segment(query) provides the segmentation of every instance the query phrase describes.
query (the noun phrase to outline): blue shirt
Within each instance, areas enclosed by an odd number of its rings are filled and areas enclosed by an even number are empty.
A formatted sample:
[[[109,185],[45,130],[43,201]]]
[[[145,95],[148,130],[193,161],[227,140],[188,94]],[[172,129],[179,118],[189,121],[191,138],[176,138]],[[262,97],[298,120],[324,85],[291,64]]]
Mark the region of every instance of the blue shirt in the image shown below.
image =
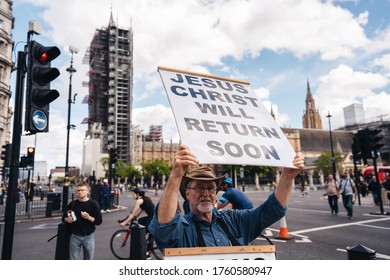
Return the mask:
[[[354,183],[352,179],[341,179],[340,182],[340,193],[343,195],[353,195],[353,189]]]
[[[222,203],[226,203],[224,202],[228,201],[233,205],[233,209],[249,209],[253,208],[253,204],[245,194],[239,190],[235,188],[228,188],[219,200]]]
[[[158,206],[156,207],[154,216],[148,228],[153,235],[157,245],[161,251],[165,248],[199,247],[198,237],[196,232],[195,223],[199,223],[200,229],[202,233],[206,246],[230,246],[230,240],[223,230],[216,221],[217,218],[222,219],[231,233],[242,245],[246,245],[260,235],[264,229],[276,222],[285,215],[287,208],[283,208],[279,203],[273,193],[272,193],[265,202],[256,208],[240,210],[225,210],[213,212],[212,222],[209,223],[200,219],[191,212],[184,216],[177,212],[174,217],[169,223],[159,224],[157,220],[157,214]]]

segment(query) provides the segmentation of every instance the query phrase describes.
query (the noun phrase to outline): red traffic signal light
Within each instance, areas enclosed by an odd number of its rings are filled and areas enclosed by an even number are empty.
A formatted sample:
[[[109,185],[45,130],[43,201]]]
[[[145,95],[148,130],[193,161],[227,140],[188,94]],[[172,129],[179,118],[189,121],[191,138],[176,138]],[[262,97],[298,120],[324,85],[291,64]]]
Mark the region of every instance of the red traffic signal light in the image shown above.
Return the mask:
[[[28,56],[27,79],[26,109],[25,120],[25,130],[31,133],[48,132],[49,112],[49,104],[59,97],[59,91],[50,89],[50,83],[60,75],[59,69],[51,67],[51,62],[60,55],[60,50],[54,46],[46,47],[34,41],[31,41],[28,46]]]

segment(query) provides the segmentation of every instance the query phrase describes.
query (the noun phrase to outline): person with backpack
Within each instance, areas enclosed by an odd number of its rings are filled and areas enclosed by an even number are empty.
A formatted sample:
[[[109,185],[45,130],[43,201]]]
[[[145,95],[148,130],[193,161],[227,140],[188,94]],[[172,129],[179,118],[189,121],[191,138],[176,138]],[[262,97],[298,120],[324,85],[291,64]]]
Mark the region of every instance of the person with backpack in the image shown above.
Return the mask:
[[[357,192],[356,186],[353,180],[349,178],[348,177],[346,173],[342,175],[341,174],[340,185],[340,192],[342,196],[342,200],[344,208],[348,211],[347,212],[348,219],[352,220],[353,218],[353,197]]]

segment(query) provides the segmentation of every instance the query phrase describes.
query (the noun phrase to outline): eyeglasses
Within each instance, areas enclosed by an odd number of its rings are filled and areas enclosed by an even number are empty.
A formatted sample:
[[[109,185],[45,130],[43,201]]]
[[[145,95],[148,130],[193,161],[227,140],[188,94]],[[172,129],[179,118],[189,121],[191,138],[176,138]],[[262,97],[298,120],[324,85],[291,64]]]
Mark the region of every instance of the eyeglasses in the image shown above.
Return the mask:
[[[188,188],[190,187],[186,188],[189,189],[195,190],[195,192],[199,194],[203,194],[205,190],[207,190],[209,194],[216,194],[217,190],[216,188],[212,187],[205,187],[207,188],[201,187]]]

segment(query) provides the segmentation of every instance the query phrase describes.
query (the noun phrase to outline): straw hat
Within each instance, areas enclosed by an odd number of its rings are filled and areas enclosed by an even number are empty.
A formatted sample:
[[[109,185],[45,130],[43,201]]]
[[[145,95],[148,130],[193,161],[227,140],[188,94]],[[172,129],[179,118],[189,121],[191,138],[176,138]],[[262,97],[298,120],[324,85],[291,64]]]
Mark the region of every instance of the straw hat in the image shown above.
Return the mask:
[[[217,190],[225,176],[220,176],[218,177],[214,175],[213,169],[207,166],[203,166],[205,167],[198,167],[191,170],[189,174],[182,177],[182,180],[180,186],[180,192],[183,198],[186,200],[186,191],[188,183],[192,180],[207,181],[215,181],[217,186]]]

